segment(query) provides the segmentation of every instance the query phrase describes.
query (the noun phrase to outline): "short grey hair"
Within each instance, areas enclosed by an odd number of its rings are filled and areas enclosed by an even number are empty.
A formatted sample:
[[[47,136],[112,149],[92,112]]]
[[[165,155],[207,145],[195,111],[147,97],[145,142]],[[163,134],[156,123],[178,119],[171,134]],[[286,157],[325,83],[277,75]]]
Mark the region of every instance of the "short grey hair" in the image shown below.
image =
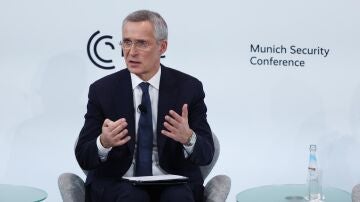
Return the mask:
[[[132,13],[131,13],[123,20],[122,29],[124,29],[125,24],[128,22],[137,22],[148,21],[153,25],[154,29],[154,33],[156,40],[160,41],[161,40],[167,40],[168,36],[168,30],[167,25],[165,21],[161,16],[161,15],[155,12],[147,10],[139,10]]]

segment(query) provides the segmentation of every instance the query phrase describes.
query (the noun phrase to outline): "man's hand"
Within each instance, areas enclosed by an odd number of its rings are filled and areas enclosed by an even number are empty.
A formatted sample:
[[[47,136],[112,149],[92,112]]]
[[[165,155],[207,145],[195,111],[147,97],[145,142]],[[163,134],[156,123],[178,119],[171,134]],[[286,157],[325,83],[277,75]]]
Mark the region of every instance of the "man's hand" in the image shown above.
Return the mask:
[[[128,130],[126,128],[128,124],[127,123],[125,118],[121,118],[114,122],[108,119],[105,120],[102,127],[102,132],[100,135],[100,141],[103,147],[108,148],[123,145],[129,141],[131,137],[126,134],[128,134]]]
[[[181,143],[182,144],[187,144],[189,140],[190,137],[192,136],[193,132],[189,127],[188,120],[188,105],[184,104],[182,108],[182,114],[181,116],[174,111],[170,110],[168,115],[165,116],[165,118],[164,127],[168,130],[162,130],[161,133],[176,141]]]

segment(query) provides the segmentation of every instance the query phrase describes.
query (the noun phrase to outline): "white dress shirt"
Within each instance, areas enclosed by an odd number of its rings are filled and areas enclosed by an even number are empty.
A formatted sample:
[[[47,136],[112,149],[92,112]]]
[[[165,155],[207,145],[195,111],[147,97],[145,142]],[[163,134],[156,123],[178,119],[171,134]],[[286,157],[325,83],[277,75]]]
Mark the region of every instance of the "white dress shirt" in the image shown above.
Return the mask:
[[[149,80],[147,81],[150,85],[149,86],[149,92],[151,103],[152,116],[153,128],[153,140],[152,165],[152,169],[153,175],[159,175],[166,174],[166,172],[160,168],[158,156],[157,137],[157,123],[158,107],[159,91],[161,72],[161,66],[156,74]],[[142,91],[139,85],[140,83],[145,82],[137,76],[131,72],[131,80],[132,84],[134,105],[135,113],[135,125],[136,137],[137,135],[138,123],[140,116],[140,111],[138,107],[141,103],[142,95]],[[100,135],[96,141],[98,149],[98,154],[101,160],[102,161],[106,161],[108,154],[112,148],[104,148],[101,144],[100,139]],[[184,146],[184,154],[186,158],[192,153],[194,146],[195,141],[196,143],[196,135],[194,134],[193,142],[192,146]],[[128,170],[123,176],[134,176],[135,161],[134,157],[132,164]],[[137,142],[135,145],[135,157],[136,153]]]

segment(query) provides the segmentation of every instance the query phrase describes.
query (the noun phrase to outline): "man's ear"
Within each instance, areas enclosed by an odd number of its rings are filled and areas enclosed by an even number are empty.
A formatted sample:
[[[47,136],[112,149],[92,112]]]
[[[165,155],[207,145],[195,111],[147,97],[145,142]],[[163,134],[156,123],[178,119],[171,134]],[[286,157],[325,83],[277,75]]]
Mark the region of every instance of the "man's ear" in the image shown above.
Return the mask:
[[[167,40],[162,40],[160,43],[160,52],[162,56],[166,51],[167,49]]]

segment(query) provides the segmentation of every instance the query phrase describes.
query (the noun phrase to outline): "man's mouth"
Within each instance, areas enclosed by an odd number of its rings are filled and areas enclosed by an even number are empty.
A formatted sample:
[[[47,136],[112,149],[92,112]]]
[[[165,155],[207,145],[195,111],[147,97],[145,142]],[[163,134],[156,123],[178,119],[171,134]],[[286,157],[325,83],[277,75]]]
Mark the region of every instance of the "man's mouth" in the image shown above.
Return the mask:
[[[133,60],[129,60],[129,63],[132,64],[140,64],[141,62]]]

